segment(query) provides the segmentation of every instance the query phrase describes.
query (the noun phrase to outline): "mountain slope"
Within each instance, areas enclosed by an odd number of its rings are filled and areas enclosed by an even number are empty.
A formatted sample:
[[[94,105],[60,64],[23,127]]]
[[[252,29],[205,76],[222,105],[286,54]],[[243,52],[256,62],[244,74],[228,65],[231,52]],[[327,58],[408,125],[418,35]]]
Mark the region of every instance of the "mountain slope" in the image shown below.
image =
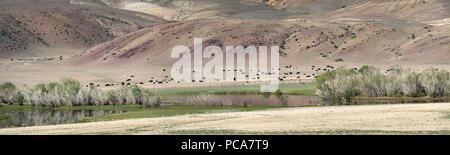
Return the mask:
[[[337,59],[343,59],[347,63],[363,63],[377,65],[404,63],[415,64],[426,64],[430,63],[447,64],[450,57],[448,50],[450,46],[450,29],[446,27],[435,27],[429,26],[423,27],[419,25],[406,27],[399,25],[375,22],[363,23],[324,22],[316,21],[295,19],[285,20],[281,19],[265,20],[255,20],[204,19],[198,20],[160,24],[113,40],[95,47],[84,54],[76,63],[81,64],[127,64],[140,65],[149,64],[166,66],[172,64],[175,60],[170,58],[171,49],[179,44],[192,48],[194,37],[203,38],[204,49],[207,45],[218,45],[222,47],[239,45],[246,46],[251,45],[258,46],[262,45],[266,46],[279,45],[282,53],[280,59],[281,64],[288,64],[301,65],[315,63],[333,63]]]
[[[114,38],[137,30],[147,26],[159,23],[166,21],[150,15],[104,7],[95,7],[80,5],[73,5],[61,3],[37,3],[31,2],[23,3],[0,3],[0,55],[3,57],[15,57],[40,56],[58,53],[60,50],[62,55],[66,54],[62,51],[69,51],[89,48],[93,46],[110,40]]]
[[[443,19],[450,18],[450,1],[446,0],[386,0],[373,0],[357,5],[352,5],[348,7],[340,9],[335,12],[328,14],[330,16],[335,18],[346,17],[368,17],[383,18],[387,17],[392,18],[406,20],[423,22],[424,21],[438,20]]]
[[[287,15],[288,14],[269,5],[243,0],[98,0],[111,7],[151,14],[169,20],[174,20],[179,21],[203,18],[207,17],[234,18],[279,18]],[[87,0],[79,0],[83,2]]]

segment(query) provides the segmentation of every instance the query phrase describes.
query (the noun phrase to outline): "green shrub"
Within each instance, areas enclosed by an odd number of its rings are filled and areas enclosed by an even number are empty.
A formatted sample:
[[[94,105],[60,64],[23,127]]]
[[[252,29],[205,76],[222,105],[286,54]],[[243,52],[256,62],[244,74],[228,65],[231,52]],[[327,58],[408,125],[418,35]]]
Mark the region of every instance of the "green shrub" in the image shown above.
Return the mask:
[[[386,96],[387,94],[386,86],[387,80],[385,76],[379,70],[374,67],[364,67],[359,70],[358,71],[359,75],[357,76],[360,77],[355,80],[359,80],[361,85],[359,85],[359,91],[361,96],[373,97]]]
[[[337,59],[335,59],[335,62],[342,62],[344,60],[340,58]]]
[[[7,82],[1,85],[0,86],[0,97],[1,103],[9,104],[13,104],[17,99],[17,91],[18,91],[15,85],[10,82]]]
[[[328,72],[322,74],[318,76],[316,80],[317,94],[327,100],[336,100],[345,103],[351,102],[351,99],[355,96],[359,94],[358,88],[359,82],[356,78],[356,72],[353,70],[340,67],[335,70]]]
[[[440,97],[448,95],[450,78],[449,77],[449,72],[444,70],[439,70],[435,68],[430,68],[425,70],[420,73],[420,82],[422,87],[423,87],[426,94],[431,97]]]
[[[280,99],[280,97],[281,99],[283,94],[280,89],[278,89],[274,92],[276,97]]]
[[[404,81],[401,81],[402,94],[403,94],[409,97],[418,97],[422,94],[423,90],[419,81],[419,74],[415,72],[409,72],[411,73],[403,74],[405,76],[398,78]]]

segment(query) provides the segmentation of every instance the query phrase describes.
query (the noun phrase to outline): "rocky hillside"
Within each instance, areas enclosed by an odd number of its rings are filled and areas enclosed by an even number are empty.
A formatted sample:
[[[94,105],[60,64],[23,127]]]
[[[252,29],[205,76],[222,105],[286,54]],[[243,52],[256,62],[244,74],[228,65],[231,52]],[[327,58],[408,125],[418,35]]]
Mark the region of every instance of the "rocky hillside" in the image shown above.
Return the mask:
[[[157,17],[145,14],[102,7],[95,7],[80,5],[73,5],[58,3],[34,3],[28,2],[24,4],[16,2],[11,3],[8,2],[4,3],[0,3],[0,55],[4,57],[21,57],[45,55],[49,53],[61,52],[63,54],[67,51],[83,49],[89,48],[112,39],[157,23],[165,22],[166,21]]]

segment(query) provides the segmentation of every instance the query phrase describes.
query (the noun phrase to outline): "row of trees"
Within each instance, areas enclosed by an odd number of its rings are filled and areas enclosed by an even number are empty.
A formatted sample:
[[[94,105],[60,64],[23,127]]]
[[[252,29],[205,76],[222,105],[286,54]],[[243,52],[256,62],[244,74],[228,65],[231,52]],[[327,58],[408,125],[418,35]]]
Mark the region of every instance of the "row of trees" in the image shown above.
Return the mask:
[[[363,66],[357,71],[351,69],[341,68],[319,75],[316,80],[317,89],[316,93],[320,96],[328,100],[336,100],[345,103],[351,102],[353,98],[357,96],[366,97],[441,97],[450,96],[450,79],[449,72],[445,70],[441,70],[434,68],[429,68],[420,72],[406,70],[400,67],[395,67],[389,70],[389,72],[385,74],[375,67],[367,66]]]
[[[92,85],[88,88],[82,88],[80,82],[69,78],[65,78],[58,82],[52,82],[45,84],[39,84],[30,89],[22,90],[17,89],[12,83],[5,83],[0,86],[0,97],[2,103],[11,104],[15,103],[20,104],[27,102],[34,106],[52,107],[67,106],[87,106],[118,105],[136,105],[159,106],[160,100],[153,92],[148,89],[140,88],[136,86],[126,86],[113,90],[102,90]]]

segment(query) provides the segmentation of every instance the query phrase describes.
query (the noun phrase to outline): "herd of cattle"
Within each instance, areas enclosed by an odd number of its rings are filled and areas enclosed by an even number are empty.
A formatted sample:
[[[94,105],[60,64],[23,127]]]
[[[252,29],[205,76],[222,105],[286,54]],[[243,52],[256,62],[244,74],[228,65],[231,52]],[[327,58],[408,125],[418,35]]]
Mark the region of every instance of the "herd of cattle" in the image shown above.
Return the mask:
[[[298,67],[297,67],[290,65],[286,65],[286,66],[279,68],[278,67],[279,73],[279,80],[282,81],[291,80],[310,79],[314,79],[321,73],[330,71],[335,69],[335,67],[331,65],[327,65],[322,67],[316,66],[314,65],[308,68],[309,72],[302,72],[298,71]],[[99,84],[91,83],[90,83],[85,87],[94,86],[100,87],[105,86],[103,87],[119,86],[142,85],[147,84],[145,83],[152,84],[166,84],[170,82],[173,82],[180,83],[180,81],[175,81],[172,77],[171,79],[168,75],[162,76],[165,78],[157,79],[154,77],[149,77],[151,78],[145,80],[145,82],[141,81],[136,81],[132,79],[136,77],[134,75],[130,75],[128,78],[121,82],[115,83]],[[194,82],[202,83],[205,81],[203,80],[197,80],[199,81],[192,80],[191,82],[196,83]],[[258,73],[256,75],[258,80],[260,75],[265,73]],[[168,70],[164,69],[161,71],[165,72]],[[246,78],[249,78],[249,75],[247,73]],[[353,68],[354,70],[358,70],[358,68]],[[227,70],[223,69],[224,73]],[[241,72],[241,74],[246,74],[243,72]],[[236,81],[236,78],[234,78],[234,81]],[[234,71],[237,72],[236,68]],[[266,73],[267,74],[272,74],[270,73]],[[247,83],[250,81],[246,81]]]

